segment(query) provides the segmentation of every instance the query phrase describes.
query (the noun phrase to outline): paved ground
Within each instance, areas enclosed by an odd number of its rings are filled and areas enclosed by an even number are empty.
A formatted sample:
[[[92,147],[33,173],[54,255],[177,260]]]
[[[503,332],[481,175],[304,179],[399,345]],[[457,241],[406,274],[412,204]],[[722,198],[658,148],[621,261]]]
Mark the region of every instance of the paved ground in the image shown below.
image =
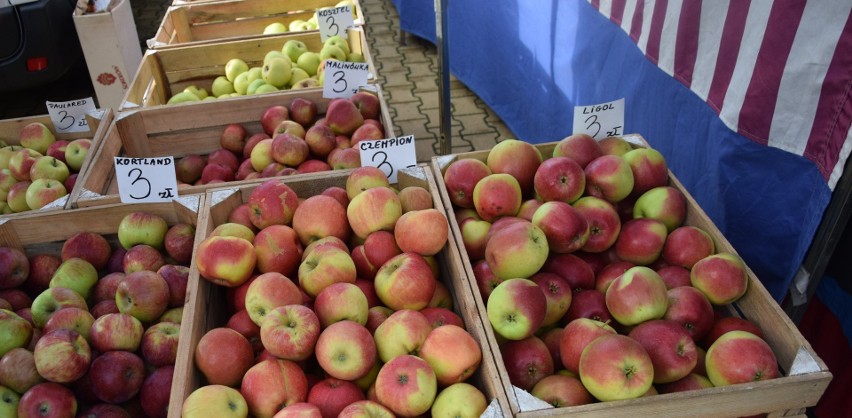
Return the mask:
[[[418,160],[425,161],[440,151],[439,98],[437,69],[438,63],[435,46],[412,35],[400,33],[398,13],[389,0],[361,0],[365,16],[369,46],[397,135],[415,135]],[[454,77],[451,82],[452,125],[451,152],[455,153],[491,148],[497,141],[513,136],[498,117],[472,92]],[[44,100],[61,101],[94,95],[84,64],[56,83],[30,92],[0,97],[0,119],[45,114]],[[172,0],[130,0],[142,50],[147,49],[146,40],[154,36]]]

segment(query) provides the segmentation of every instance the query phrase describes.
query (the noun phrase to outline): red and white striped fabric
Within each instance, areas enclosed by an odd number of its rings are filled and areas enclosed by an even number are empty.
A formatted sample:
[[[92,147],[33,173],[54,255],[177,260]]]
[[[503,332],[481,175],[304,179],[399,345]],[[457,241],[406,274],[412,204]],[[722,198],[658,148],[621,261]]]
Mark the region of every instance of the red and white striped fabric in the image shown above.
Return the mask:
[[[649,60],[689,88],[710,106],[730,129],[753,141],[803,156],[817,165],[832,191],[843,172],[843,168],[852,148],[852,18],[852,0],[787,1],[712,0],[587,0],[601,13],[627,33]]]

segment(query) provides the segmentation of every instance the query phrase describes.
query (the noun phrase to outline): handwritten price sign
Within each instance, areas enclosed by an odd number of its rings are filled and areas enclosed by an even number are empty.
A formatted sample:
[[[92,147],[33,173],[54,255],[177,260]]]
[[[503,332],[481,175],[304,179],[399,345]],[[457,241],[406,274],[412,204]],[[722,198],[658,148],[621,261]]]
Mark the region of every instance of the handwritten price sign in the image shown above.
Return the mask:
[[[358,143],[362,165],[377,167],[385,173],[390,183],[392,184],[397,182],[398,171],[403,168],[407,168],[416,166],[416,152],[413,135],[379,140],[366,141],[362,141]]]
[[[347,38],[347,29],[354,27],[354,20],[351,7],[347,5],[332,8],[316,10],[318,27],[320,33],[321,39],[324,43],[330,37],[339,35],[343,38]]]
[[[92,97],[83,99],[65,102],[54,102],[46,101],[48,113],[57,133],[86,132],[90,130],[85,115],[96,110]]]
[[[597,139],[600,139],[611,136],[621,136],[624,132],[624,98],[612,102],[594,105],[582,106],[576,106],[574,110],[573,133],[585,133]]]
[[[346,62],[334,61],[326,61],[323,91],[323,98],[348,98],[355,94],[363,86],[367,85],[369,66],[365,63]]]
[[[120,197],[122,203],[168,202],[177,197],[177,185],[174,158],[170,157],[148,158],[137,158],[115,157],[114,162]]]

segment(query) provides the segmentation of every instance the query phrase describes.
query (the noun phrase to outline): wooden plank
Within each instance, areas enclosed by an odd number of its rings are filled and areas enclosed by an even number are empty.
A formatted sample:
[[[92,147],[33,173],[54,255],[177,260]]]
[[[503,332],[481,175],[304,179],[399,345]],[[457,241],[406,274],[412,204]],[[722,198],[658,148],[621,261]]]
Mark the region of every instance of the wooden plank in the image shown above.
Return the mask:
[[[340,0],[289,0],[285,2],[245,1],[192,0],[175,0],[172,7],[191,7],[203,10],[217,10],[218,12],[210,11],[213,19],[220,20],[230,18],[229,9],[234,9],[233,14],[247,17],[252,16],[258,16],[279,13],[285,9],[291,12],[313,12],[319,8],[336,6]],[[362,26],[365,21],[362,7],[359,0],[353,0],[356,14],[355,19],[356,26]],[[286,3],[283,10],[278,3]]]

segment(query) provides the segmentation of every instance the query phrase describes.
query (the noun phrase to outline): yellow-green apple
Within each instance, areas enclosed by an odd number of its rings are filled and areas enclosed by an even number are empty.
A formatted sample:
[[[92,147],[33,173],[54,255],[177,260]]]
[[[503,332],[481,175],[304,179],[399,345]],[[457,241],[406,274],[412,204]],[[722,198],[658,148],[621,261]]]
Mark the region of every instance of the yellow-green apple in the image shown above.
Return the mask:
[[[388,187],[374,187],[363,191],[352,198],[347,210],[347,217],[350,225],[355,235],[363,239],[373,232],[383,230],[391,231],[402,214],[401,204],[396,193]]]
[[[264,64],[262,70],[262,78],[266,83],[279,89],[284,87],[289,82],[292,75],[292,64],[288,58],[282,54],[282,57],[275,57],[264,60]]]
[[[88,373],[92,390],[97,398],[104,402],[116,404],[128,401],[139,393],[145,378],[145,365],[142,359],[136,354],[125,351],[111,351],[98,355],[91,363]]]
[[[25,282],[30,274],[30,262],[25,253],[16,247],[0,247],[0,289],[9,289],[18,287]],[[52,272],[49,273],[52,277]],[[45,288],[47,283],[45,282]]]
[[[640,343],[624,335],[611,334],[602,336],[589,343],[583,351],[579,363],[579,375],[583,384],[592,396],[602,401],[608,401],[638,398],[646,393],[651,387],[654,375],[654,369],[650,357]]]
[[[302,295],[297,285],[289,278],[278,272],[271,271],[262,274],[256,277],[247,288],[245,296],[245,307],[249,314],[253,322],[259,326],[262,326],[266,315],[277,307],[294,304],[300,304],[302,301]]]
[[[139,244],[128,249],[124,256],[123,263],[124,273],[128,275],[135,272],[144,271],[150,271],[155,272],[166,263],[162,251],[148,245],[143,244]]]
[[[559,320],[565,316],[571,304],[573,297],[573,290],[567,281],[557,274],[545,272],[539,272],[529,278],[540,287],[545,296],[546,302],[546,314],[541,326],[546,326],[556,324]]]
[[[215,416],[225,418],[240,418],[248,416],[248,407],[246,401],[240,392],[233,388],[223,385],[210,384],[194,389],[183,402],[180,415],[184,418],[203,418]]]
[[[119,285],[116,290],[116,304],[120,312],[130,314],[144,323],[154,321],[161,316],[168,306],[169,300],[169,287],[165,280],[154,271],[138,271],[126,275]]]
[[[437,395],[437,380],[434,372],[426,361],[413,355],[401,355],[384,364],[380,370],[375,383],[375,394],[378,401],[400,416],[416,416],[426,413],[431,407]]]
[[[549,252],[547,238],[541,229],[528,221],[522,220],[507,226],[492,235],[488,240],[485,251],[485,258],[494,274],[500,279],[519,278],[527,278],[539,271],[546,262]],[[491,233],[495,228],[492,224]]]
[[[702,228],[688,225],[684,225],[672,230],[668,235],[662,251],[662,256],[664,261],[669,264],[683,267],[690,270],[696,262],[706,257],[715,253],[715,244],[711,236]]]
[[[486,221],[473,219],[464,220],[459,226],[462,236],[462,242],[466,252],[470,260],[475,261],[483,259],[487,242],[487,236],[492,224]]]
[[[429,191],[422,187],[416,186],[408,186],[399,191],[399,196],[402,207],[403,213],[405,213],[416,210],[433,209],[434,205],[432,197]]]
[[[657,150],[650,148],[635,148],[621,155],[629,165],[633,173],[634,181],[634,186],[633,195],[638,196],[654,188],[668,185],[668,169],[666,161],[663,155]]]
[[[270,151],[271,156],[274,161],[289,167],[296,167],[305,161],[309,158],[310,150],[306,141],[298,136],[287,133],[279,133],[274,137],[270,146]],[[294,124],[296,122],[289,121],[285,121],[281,123],[290,122]]]
[[[253,242],[256,255],[256,267],[259,272],[278,272],[292,278],[297,271],[302,255],[302,247],[296,232],[290,227],[286,225],[273,224],[265,227],[256,234]]]
[[[219,143],[222,148],[237,154],[241,154],[245,146],[245,141],[247,137],[247,132],[244,126],[239,123],[232,123],[225,126],[220,135],[220,139]]]
[[[297,66],[302,69],[311,76],[317,75],[318,68],[320,64],[320,58],[318,52],[307,51],[299,55],[296,62]]]
[[[258,141],[251,149],[249,158],[254,171],[259,173],[267,166],[275,161],[272,157],[272,153],[271,153],[273,138],[266,138]]]
[[[257,230],[253,225],[250,227],[244,224],[235,222],[227,222],[217,226],[208,236],[228,236],[241,238],[253,243],[254,239],[255,239]],[[246,206],[241,206],[242,207],[248,207]]]
[[[316,344],[315,354],[319,365],[330,376],[344,380],[354,380],[362,377],[368,373],[375,363],[377,356],[376,344],[373,337],[365,326],[353,321],[343,320],[330,325],[321,332]]]
[[[169,409],[171,388],[173,382],[174,366],[164,366],[158,368],[147,374],[139,391],[139,400],[143,410],[148,417],[156,418],[166,417]]]
[[[566,203],[572,203],[581,197],[585,190],[585,175],[582,167],[575,161],[566,157],[555,157],[543,161],[535,173],[533,181],[535,194],[539,199],[545,202],[554,201],[558,201]]]
[[[333,283],[323,289],[316,297],[313,302],[313,308],[323,328],[327,327],[333,323],[344,320],[348,320],[356,322],[362,325],[366,325],[369,308],[367,298],[358,286],[352,283],[341,282],[337,283]]]
[[[608,288],[614,280],[630,268],[635,267],[635,264],[628,261],[618,261],[607,264],[595,275],[595,289],[603,293],[605,293]]]
[[[293,63],[296,63],[299,56],[303,53],[308,51],[307,46],[302,41],[296,40],[291,39],[286,42],[282,48],[282,52],[290,58]]]
[[[265,181],[250,192],[248,202],[250,206],[251,221],[257,228],[262,229],[272,224],[285,225],[290,224],[294,212],[299,203],[297,195],[287,183],[280,179],[271,179]]]
[[[45,156],[38,157],[30,168],[29,176],[31,180],[42,179],[52,179],[60,182],[64,182],[70,174],[70,171],[65,163],[57,158],[45,155]]]
[[[93,323],[89,332],[89,338],[92,348],[100,352],[104,352],[117,350],[121,350],[134,352],[139,348],[145,331],[142,323],[136,318],[128,314],[120,313],[109,313],[96,318]]]
[[[668,383],[655,385],[655,386],[660,394],[673,393],[710,388],[714,387],[713,383],[706,377],[700,374],[692,373],[685,377],[676,381]]]
[[[4,386],[19,394],[23,394],[32,387],[44,381],[44,379],[39,375],[35,365],[34,354],[26,348],[20,347],[11,350],[4,354],[0,360],[0,385]]]
[[[156,271],[167,283],[169,290],[169,298],[168,307],[173,308],[183,306],[186,297],[186,293],[189,277],[189,267],[173,264],[165,264]]]
[[[340,418],[392,418],[395,416],[391,410],[376,401],[365,399],[351,403],[341,410],[337,416]]]
[[[12,311],[4,309],[0,309],[0,336],[2,336],[2,340],[0,340],[0,356],[4,355],[8,352],[16,348],[26,347],[31,339],[33,331],[33,325],[28,321]]]
[[[497,334],[509,340],[521,340],[534,334],[542,326],[546,313],[546,299],[539,285],[529,279],[514,278],[503,281],[494,288],[490,295],[486,304],[486,310],[489,321]]]
[[[550,201],[542,204],[534,213],[531,222],[542,230],[546,237],[550,251],[558,253],[569,253],[574,252],[586,245],[590,235],[590,229],[588,221],[579,211],[569,204],[561,201]]]
[[[8,169],[10,160],[12,155],[16,152],[25,148],[19,145],[9,145],[0,147],[0,168],[4,169]]]
[[[621,324],[627,326],[635,325],[649,320],[662,318],[668,308],[667,288],[662,280],[656,272],[647,267],[637,266],[628,270],[622,275],[612,282],[606,293],[606,306],[613,318]]]
[[[433,329],[429,332],[420,349],[419,356],[425,360],[430,365],[434,372],[439,386],[444,387],[465,381],[478,369],[482,359],[482,353],[478,342],[463,328],[456,325],[444,325]]]
[[[472,200],[477,213],[482,219],[493,223],[499,218],[507,216],[515,216],[519,211],[522,200],[522,190],[518,181],[512,175],[503,173],[494,173],[483,178],[474,186]]]
[[[308,159],[301,164],[295,169],[295,173],[291,172],[288,174],[301,174],[318,172],[327,171],[331,171],[332,167],[324,161],[316,159]],[[286,175],[289,173],[284,173],[282,175]]]
[[[604,155],[599,143],[592,136],[585,134],[573,134],[559,141],[553,150],[552,157],[567,157],[575,161],[584,169],[592,160]]]
[[[302,245],[307,245],[311,242],[324,237],[334,236],[344,241],[348,240],[351,233],[345,208],[335,198],[321,194],[309,197],[299,204],[294,213],[292,221],[292,227],[298,235]]]
[[[687,331],[694,341],[698,341],[705,337],[711,330],[714,322],[714,315],[712,305],[702,292],[695,288],[690,286],[684,286],[680,287],[672,288],[667,291],[669,306],[663,319],[671,320],[677,322]]]
[[[307,359],[312,355],[321,330],[319,319],[315,312],[305,306],[297,304],[291,304],[274,308],[266,316],[260,327],[260,338],[264,348],[273,355],[284,360],[301,361]]]
[[[207,163],[206,158],[200,155],[194,154],[189,154],[177,159],[175,163],[176,177],[178,181],[189,184],[193,184],[200,179],[204,168]]]
[[[355,168],[347,177],[345,187],[347,195],[350,200],[362,192],[372,188],[381,187],[389,187],[389,182],[387,177],[383,171],[375,167],[369,166]]]
[[[483,220],[476,211],[475,209],[465,208],[454,208],[454,212],[453,214],[458,224],[460,224],[468,219]]]
[[[177,307],[171,308],[166,310],[162,316],[157,320],[157,323],[164,322],[171,322],[177,324],[181,324],[184,310],[183,306],[179,306],[181,307]]]
[[[204,278],[216,284],[228,287],[236,287],[246,282],[254,271],[257,259],[254,247],[251,242],[241,238],[224,236],[211,236],[203,240],[198,246],[195,259],[200,275]]]
[[[558,374],[554,374],[543,378],[531,389],[530,394],[558,408],[582,405],[592,403],[593,399],[582,383],[577,377]]]
[[[705,361],[707,376],[714,386],[724,386],[741,383],[748,383],[777,378],[779,374],[776,357],[771,347],[761,338],[746,331],[735,330],[727,332],[718,338],[707,350]]]
[[[58,329],[42,335],[37,342],[33,351],[36,367],[40,375],[47,380],[56,383],[71,383],[86,374],[92,360],[91,348],[83,336],[76,332],[68,329]]]
[[[663,222],[669,232],[681,226],[686,218],[686,200],[684,195],[679,189],[668,186],[659,186],[651,189],[640,195],[633,206],[633,218],[651,218],[659,220]]]
[[[598,143],[603,153],[603,154],[622,155],[622,156],[633,149],[632,145],[628,141],[621,137],[607,137],[598,141]]]
[[[356,148],[338,148],[331,151],[328,156],[328,164],[335,170],[353,169],[361,166],[360,157],[360,151]]]
[[[226,62],[225,69],[225,75],[227,79],[233,83],[237,76],[242,73],[247,72],[249,68],[246,62],[239,58],[232,58]]]
[[[209,384],[220,384],[228,386],[235,386],[239,385],[247,371],[254,363],[254,352],[250,343],[244,336],[235,330],[225,327],[218,327],[209,330],[200,338],[194,351],[194,364],[206,379]]]
[[[403,252],[416,253],[425,256],[437,255],[447,242],[449,233],[449,226],[446,216],[440,211],[436,209],[423,209],[404,213],[400,216],[393,229],[396,242]]]
[[[462,158],[451,163],[446,169],[443,175],[444,183],[451,201],[456,207],[465,208],[474,208],[473,194],[476,184],[484,178],[492,174],[491,169],[482,161],[470,158]]]
[[[76,396],[70,389],[63,385],[51,382],[44,382],[36,385],[22,395],[19,401],[17,411],[17,417],[22,418],[31,418],[35,417],[52,418],[57,418],[72,417],[76,416],[78,405]]]
[[[7,193],[6,200],[8,208],[12,210],[13,213],[17,213],[31,210],[26,199],[26,194],[28,189],[32,182],[28,180],[23,181],[19,181],[10,187]]]
[[[68,193],[63,183],[52,179],[41,178],[33,180],[27,188],[25,195],[25,199],[28,207],[34,210],[39,209],[58,199],[67,195]]]
[[[81,258],[91,263],[95,270],[99,271],[105,268],[112,252],[110,244],[102,235],[92,232],[79,232],[66,239],[63,243],[61,251],[61,259],[66,260],[73,258]]]
[[[666,284],[666,286],[670,289],[683,286],[691,286],[690,275],[690,271],[684,267],[673,265],[665,265],[667,266],[661,267],[656,270]]]
[[[406,309],[418,310],[427,306],[432,299],[436,286],[436,280],[433,270],[424,257],[414,253],[402,253],[390,259],[379,268],[374,279],[376,293],[383,304],[395,310]]]
[[[42,154],[32,149],[24,148],[13,153],[9,160],[9,169],[13,177],[20,182],[23,181],[30,181],[30,170],[38,158],[42,157]]]
[[[488,402],[484,394],[476,387],[467,383],[462,382],[454,384],[442,389],[437,395],[431,408],[431,415],[435,417],[451,417],[470,418],[479,417],[484,414],[488,406]]]
[[[67,288],[57,287],[53,287],[45,290],[34,298],[31,308],[32,317],[34,326],[38,328],[42,328],[53,313],[64,307],[76,307],[88,309],[86,301],[75,291]]]
[[[589,224],[590,232],[588,241],[582,248],[583,251],[595,253],[599,253],[607,250],[616,242],[621,230],[621,221],[617,211],[613,205],[603,199],[592,196],[585,196],[575,201],[573,205],[586,219]]]
[[[356,402],[366,400],[365,394],[356,384],[351,381],[343,380],[331,377],[327,377],[313,385],[310,389],[307,398],[307,402],[318,407],[322,417],[340,417],[342,412],[347,406]]]
[[[148,327],[145,331],[141,340],[140,351],[142,357],[147,364],[156,367],[162,367],[174,364],[176,360],[180,331],[180,325],[172,322],[159,322]]]
[[[500,142],[492,148],[489,152],[486,160],[486,164],[493,174],[508,174],[514,177],[518,182],[523,196],[532,196],[534,189],[534,176],[539,166],[543,160],[540,151],[534,146],[526,142],[514,139],[507,139]]]
[[[737,330],[749,332],[763,339],[764,335],[760,327],[755,323],[744,318],[729,316],[726,317],[721,317],[716,319],[711,329],[701,341],[701,345],[706,348],[707,348],[721,336],[730,331]]]
[[[345,251],[333,246],[320,246],[313,249],[304,259],[298,269],[299,286],[312,298],[317,296],[323,289],[331,284],[341,282],[354,283],[356,279],[356,268],[351,256]]]
[[[588,163],[584,169],[586,181],[586,187],[585,194],[601,198],[612,203],[617,203],[629,196],[634,186],[633,175],[630,166],[622,157],[614,155],[603,155]]]
[[[315,125],[309,128],[305,134],[304,139],[312,154],[318,157],[323,158],[328,157],[331,152],[337,147],[336,136],[329,126]]]
[[[748,288],[748,272],[745,264],[739,256],[733,253],[726,252],[711,255],[704,258],[695,263],[692,268],[690,278],[692,285],[702,291],[709,301],[715,305],[723,305],[731,303],[737,300],[745,294]]]
[[[289,113],[290,119],[300,124],[307,129],[313,124],[317,117],[318,111],[316,103],[308,99],[299,97],[292,100],[289,106]],[[290,56],[292,62],[296,62],[298,57]],[[302,42],[291,40],[285,43],[284,49],[287,49],[287,44],[292,41],[297,42]]]
[[[569,322],[563,329],[560,345],[560,358],[563,366],[568,370],[574,373],[578,373],[580,358],[586,346],[600,336],[611,334],[616,334],[616,331],[607,323],[587,318],[578,318]]]
[[[291,136],[299,138],[304,140],[306,132],[305,128],[300,124],[292,120],[286,120],[279,123],[274,130],[272,135],[273,139],[283,134],[287,134]]]
[[[298,402],[280,409],[272,418],[322,418],[322,414],[319,408],[315,405],[305,402]]]
[[[18,138],[20,145],[26,148],[32,149],[42,154],[45,154],[50,145],[54,143],[56,139],[50,128],[40,122],[31,122],[23,127],[19,133]]]
[[[381,108],[380,102],[377,95],[366,91],[360,91],[352,95],[349,100],[358,108],[365,121],[369,119],[378,120],[380,116]]]
[[[420,355],[419,351],[426,338],[433,329],[427,317],[418,310],[402,309],[392,313],[376,327],[373,334],[379,360],[385,363],[397,356],[407,354]]]
[[[119,225],[117,234],[120,242],[124,249],[128,249],[138,244],[146,244],[158,249],[163,248],[163,242],[168,229],[168,225],[163,217],[152,213],[138,211],[130,213],[122,218]]]
[[[42,329],[42,333],[48,333],[56,329],[69,329],[77,332],[83,336],[88,341],[89,332],[94,321],[93,315],[88,311],[84,309],[76,307],[66,307],[55,312],[48,320]]]
[[[544,342],[536,336],[530,336],[519,340],[508,340],[500,344],[500,353],[511,383],[519,388],[529,391],[534,387],[536,383],[546,376],[552,375],[555,370],[553,359],[548,348]]]
[[[330,102],[326,111],[325,118],[329,126],[336,135],[344,135],[349,136],[359,127],[364,123],[364,118],[353,102],[347,99],[335,99]]]
[[[621,260],[628,261],[637,265],[641,265],[646,266],[656,261],[660,256],[668,234],[667,229],[664,223],[656,219],[650,218],[637,218],[627,221],[622,225],[621,232],[614,246],[616,256]]]
[[[71,141],[66,147],[65,156],[65,162],[70,169],[76,172],[80,171],[92,146],[92,140],[88,138],[80,138]]]
[[[663,319],[645,321],[632,329],[627,336],[639,342],[645,349],[651,359],[654,368],[653,383],[668,383],[681,379],[693,371],[697,363],[697,353],[694,341],[687,331],[677,322]]]
[[[242,152],[242,160],[250,159],[254,148],[259,142],[265,139],[272,139],[269,135],[263,132],[254,134],[247,139]]]

